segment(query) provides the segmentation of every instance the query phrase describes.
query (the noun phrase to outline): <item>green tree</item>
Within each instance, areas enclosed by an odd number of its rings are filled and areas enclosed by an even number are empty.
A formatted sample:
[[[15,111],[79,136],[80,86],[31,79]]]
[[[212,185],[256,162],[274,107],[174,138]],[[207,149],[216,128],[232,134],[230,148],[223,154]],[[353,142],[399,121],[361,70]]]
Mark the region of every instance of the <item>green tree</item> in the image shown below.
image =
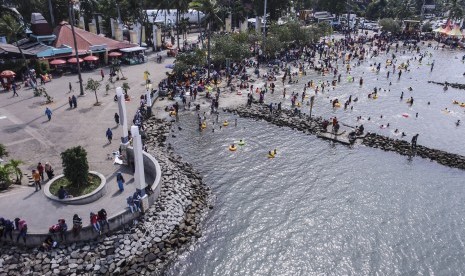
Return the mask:
[[[388,5],[387,0],[377,0],[375,1],[370,3],[367,7],[365,15],[368,19],[374,20],[385,17],[385,14],[386,8]]]
[[[16,178],[16,179],[15,183],[20,184],[23,176],[22,170],[18,167],[22,164],[23,164],[23,161],[14,159],[11,159],[5,166],[11,169],[11,172],[15,174]]]
[[[318,7],[319,9],[328,11],[335,14],[337,16],[341,14],[346,12],[347,8],[347,0],[319,0],[318,3]]]
[[[87,158],[87,153],[85,149],[79,146],[68,149],[61,153],[62,163],[64,175],[71,183],[79,188],[86,184],[88,179],[89,169]]]
[[[215,64],[219,64],[224,65],[225,59],[229,59],[233,61],[240,61],[245,58],[250,56],[249,43],[244,39],[242,34],[232,34],[230,35],[218,35],[212,37],[212,45],[213,43],[212,51],[213,61]]]
[[[101,83],[100,82],[95,80],[91,78],[89,78],[86,85],[85,89],[94,92],[96,100],[96,105],[100,104],[99,103],[98,96],[97,97],[97,92],[99,89],[101,85]]]
[[[424,24],[423,24],[421,28],[421,31],[424,32],[431,32],[432,30],[432,24],[428,22]]]
[[[207,48],[208,78],[210,78],[210,74],[211,52],[211,28],[213,23],[218,22],[222,22],[218,15],[220,9],[217,4],[216,0],[195,0],[189,4],[189,8],[195,9],[204,13],[206,22],[208,22],[208,30],[207,34],[208,38]]]
[[[179,77],[183,75],[187,70],[195,66],[201,66],[205,64],[205,51],[201,49],[196,49],[192,52],[180,53],[176,58],[174,69],[174,71],[177,75]]]
[[[401,32],[401,26],[398,22],[391,18],[384,18],[379,21],[379,25],[380,25],[383,31],[390,32],[393,34],[397,34]]]

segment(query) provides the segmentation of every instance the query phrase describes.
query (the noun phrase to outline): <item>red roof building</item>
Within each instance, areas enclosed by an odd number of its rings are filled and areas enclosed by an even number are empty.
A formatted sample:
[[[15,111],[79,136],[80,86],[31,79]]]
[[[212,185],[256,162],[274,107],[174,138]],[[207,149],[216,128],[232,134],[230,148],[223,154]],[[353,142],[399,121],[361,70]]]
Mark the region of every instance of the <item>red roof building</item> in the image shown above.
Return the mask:
[[[122,42],[98,35],[76,27],[74,27],[76,38],[77,46],[79,54],[83,54],[93,52],[100,52],[109,51],[132,47],[139,45],[133,44],[126,41]],[[67,45],[74,49],[74,45],[73,36],[70,24],[64,21],[55,28],[54,33],[56,37],[54,44],[57,48],[63,45]]]

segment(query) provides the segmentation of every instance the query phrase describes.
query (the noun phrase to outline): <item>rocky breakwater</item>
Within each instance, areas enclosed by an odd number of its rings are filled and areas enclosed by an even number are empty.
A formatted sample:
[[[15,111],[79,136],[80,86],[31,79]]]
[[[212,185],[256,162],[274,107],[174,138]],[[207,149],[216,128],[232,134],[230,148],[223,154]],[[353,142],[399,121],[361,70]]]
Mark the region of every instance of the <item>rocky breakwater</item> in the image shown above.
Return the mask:
[[[311,118],[307,115],[303,114],[299,114],[293,111],[284,109],[278,112],[276,110],[272,113],[270,113],[269,107],[265,105],[257,104],[252,104],[252,106],[241,106],[233,108],[224,108],[223,110],[226,112],[234,113],[240,116],[240,117],[251,118],[259,120],[264,120],[278,126],[283,127],[288,127],[307,133],[312,134],[316,134],[324,130],[322,126],[322,118],[316,117]]]
[[[433,81],[428,81],[428,83],[431,83],[439,85],[446,86],[446,87],[449,86],[453,88],[460,89],[461,89],[465,90],[465,84],[456,83],[452,83],[444,82],[445,83]]]
[[[207,209],[212,207],[208,202],[210,192],[208,187],[203,184],[201,176],[188,164],[182,161],[169,147],[164,144],[170,129],[170,123],[152,118],[147,122],[146,141],[149,147],[149,151],[158,161],[162,170],[162,185],[160,195],[158,199],[137,222],[122,229],[103,235],[92,241],[69,244],[60,244],[57,248],[45,253],[32,249],[4,246],[0,247],[0,276],[13,275],[154,275],[161,274],[168,264],[191,243],[201,236],[200,223]]]
[[[411,145],[408,141],[394,139],[380,135],[372,133],[368,133],[362,141],[364,145],[375,148],[379,148],[385,151],[392,151],[398,153],[402,155],[410,156],[414,155],[429,159],[445,166],[454,168],[465,169],[465,157],[460,155],[447,152],[441,150],[433,149],[423,146],[417,145],[416,149],[412,151]]]
[[[317,134],[326,130],[322,127],[322,118],[311,118],[307,115],[302,115],[290,110],[275,111],[271,114],[268,105],[252,104],[252,106],[241,106],[234,108],[225,108],[224,111],[237,114],[242,117],[266,121],[281,127],[283,126],[288,127],[310,134]],[[414,155],[429,159],[446,166],[454,168],[465,169],[465,157],[463,156],[419,145],[412,152],[412,147],[410,143],[404,140],[399,140],[372,133],[369,133],[361,139],[363,145],[388,151],[392,151],[403,155],[410,156]]]

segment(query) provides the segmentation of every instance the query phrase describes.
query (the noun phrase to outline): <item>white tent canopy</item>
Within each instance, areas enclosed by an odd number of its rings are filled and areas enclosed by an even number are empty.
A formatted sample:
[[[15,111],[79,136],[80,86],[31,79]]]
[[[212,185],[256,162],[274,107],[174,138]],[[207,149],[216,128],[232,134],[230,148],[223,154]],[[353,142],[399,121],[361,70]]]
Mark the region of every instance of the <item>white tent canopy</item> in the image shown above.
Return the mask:
[[[139,51],[143,51],[147,50],[147,48],[138,46],[134,47],[119,49],[119,51],[127,53]]]

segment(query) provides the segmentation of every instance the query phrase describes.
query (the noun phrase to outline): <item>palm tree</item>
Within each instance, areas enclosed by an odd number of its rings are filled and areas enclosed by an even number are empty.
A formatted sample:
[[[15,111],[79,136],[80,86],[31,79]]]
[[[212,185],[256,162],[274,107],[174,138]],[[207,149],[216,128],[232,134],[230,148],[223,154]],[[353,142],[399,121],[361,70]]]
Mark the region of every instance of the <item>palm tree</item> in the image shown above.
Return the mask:
[[[22,59],[27,71],[26,74],[29,74],[29,69],[27,61],[23,52],[21,48],[18,43],[18,35],[25,32],[25,25],[20,23],[20,19],[14,16],[8,9],[1,7],[0,12],[3,14],[0,18],[0,28],[6,35],[9,41],[13,41],[16,45],[21,55]]]
[[[195,9],[204,13],[206,22],[208,22],[207,26],[208,30],[207,34],[208,36],[207,51],[207,62],[208,62],[207,66],[208,78],[210,78],[210,73],[211,53],[211,25],[215,22],[222,22],[221,18],[218,15],[220,9],[218,5],[216,0],[195,0],[189,4],[189,8]]]
[[[10,180],[11,172],[11,168],[10,168],[6,166],[0,165],[0,189],[5,189],[9,187],[11,183],[11,178]]]
[[[180,39],[181,25],[182,20],[181,15],[188,11],[189,5],[190,0],[178,0],[172,2],[172,6],[176,9],[176,16],[177,42],[177,46],[178,50],[180,49],[180,45],[179,43]]]
[[[24,163],[23,161],[14,159],[12,159],[4,166],[11,170],[11,173],[14,173],[16,177],[16,181],[15,182],[16,184],[20,184],[23,176],[23,174],[19,166]]]
[[[100,82],[95,80],[91,78],[89,78],[86,85],[85,89],[94,92],[96,100],[96,101],[95,105],[99,105],[99,101],[98,99],[97,92],[99,89],[101,85],[101,83]]]
[[[447,4],[447,10],[449,11],[449,15],[448,18],[454,20],[460,20],[464,18],[464,8],[465,4],[464,0],[449,0]]]

